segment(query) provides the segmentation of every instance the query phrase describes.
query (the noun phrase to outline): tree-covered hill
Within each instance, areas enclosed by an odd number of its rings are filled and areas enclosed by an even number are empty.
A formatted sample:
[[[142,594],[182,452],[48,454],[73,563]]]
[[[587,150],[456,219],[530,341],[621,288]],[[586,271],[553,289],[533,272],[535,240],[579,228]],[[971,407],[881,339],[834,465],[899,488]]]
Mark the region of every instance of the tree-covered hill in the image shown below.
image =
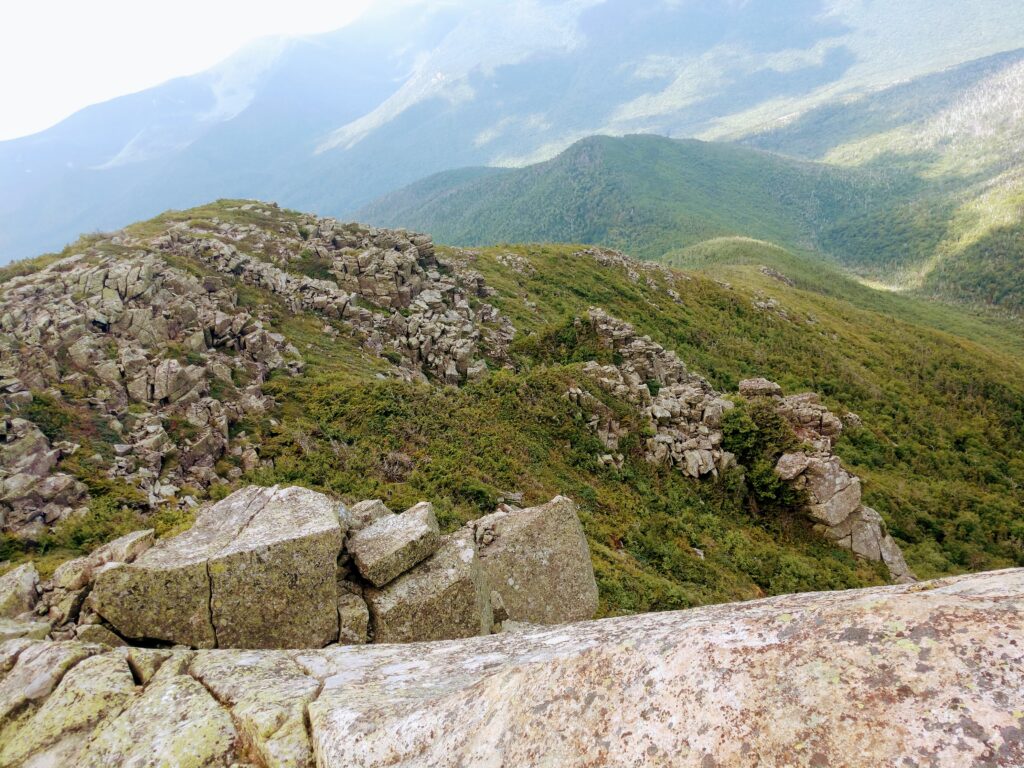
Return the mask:
[[[795,159],[734,145],[637,135],[619,138],[593,137],[579,142],[551,161],[520,169],[470,169],[439,174],[383,198],[360,211],[358,217],[375,223],[435,231],[440,241],[463,245],[527,241],[588,242],[626,249],[642,258],[655,259],[706,240],[737,235],[764,240],[844,266],[848,272],[892,288],[1019,314],[1022,298],[1019,284],[1021,245],[1015,228],[1021,219],[1017,172],[1010,169],[986,185],[940,179],[913,166],[913,157],[894,163],[881,156],[871,163],[834,163]]]
[[[640,135],[617,138],[597,136],[582,140],[551,161],[521,169],[469,169],[439,174],[379,200],[357,214],[358,218],[387,226],[402,226],[435,232],[439,241],[460,245],[526,241],[588,242],[629,249],[640,258],[657,259],[670,251],[716,237],[742,235],[810,249],[833,222],[873,209],[899,191],[896,181],[879,172],[866,173],[833,169],[823,164],[797,161],[732,145]]]

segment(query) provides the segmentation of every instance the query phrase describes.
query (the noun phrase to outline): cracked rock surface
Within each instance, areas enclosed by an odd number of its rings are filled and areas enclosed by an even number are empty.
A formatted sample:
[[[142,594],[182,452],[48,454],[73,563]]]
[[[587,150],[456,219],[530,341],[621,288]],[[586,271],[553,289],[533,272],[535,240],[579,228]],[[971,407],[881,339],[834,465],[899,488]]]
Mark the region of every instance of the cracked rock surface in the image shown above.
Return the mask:
[[[425,644],[353,646],[303,650],[165,651],[145,680],[134,671],[130,651],[82,644],[14,640],[0,644],[0,742],[5,765],[158,766],[378,767],[527,765],[598,766],[924,765],[953,768],[968,765],[1017,766],[1024,763],[1024,568],[888,587],[782,596],[764,600],[612,619]]]
[[[132,532],[101,547],[88,556],[65,562],[42,585],[30,563],[0,579],[0,605],[11,604],[14,617],[0,620],[0,638],[75,640],[99,646],[131,646],[129,660],[137,677],[148,679],[173,645],[194,648],[320,648],[333,644],[397,643],[465,637],[500,631],[504,620],[555,623],[591,618],[597,610],[597,587],[576,505],[564,496],[534,509],[503,508],[488,526],[486,537],[472,523],[442,537],[430,502],[421,502],[397,515],[378,500],[362,501],[349,509],[329,496],[302,488],[249,486],[202,510],[191,530],[154,542],[153,530]],[[500,597],[507,589],[512,604],[505,606]],[[352,534],[348,525],[362,526]]]
[[[93,609],[123,637],[177,642],[196,647],[319,647],[337,638],[335,564],[344,533],[339,522],[337,506],[324,496],[301,488],[250,488],[243,489],[205,511],[189,531],[171,539],[161,540],[132,563],[108,569],[97,576],[90,598]]]

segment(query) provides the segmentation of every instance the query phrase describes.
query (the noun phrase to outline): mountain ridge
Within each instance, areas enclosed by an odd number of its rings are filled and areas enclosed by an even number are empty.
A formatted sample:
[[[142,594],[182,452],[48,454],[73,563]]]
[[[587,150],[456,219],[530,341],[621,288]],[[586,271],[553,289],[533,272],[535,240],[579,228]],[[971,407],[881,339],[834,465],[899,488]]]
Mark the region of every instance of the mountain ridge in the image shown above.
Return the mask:
[[[517,241],[587,242],[625,249],[647,259],[658,259],[704,240],[733,236],[766,240],[821,260],[824,270],[831,263],[867,280],[917,294],[973,304],[996,315],[1020,316],[1024,295],[1014,266],[1024,255],[1016,236],[1024,221],[1013,195],[1000,197],[1007,207],[1000,226],[969,223],[970,209],[988,204],[962,185],[948,192],[946,183],[918,175],[895,163],[890,167],[828,164],[786,157],[735,145],[637,135],[622,137],[594,137],[582,140],[551,161],[520,169],[496,171],[473,170],[439,174],[384,197],[356,213],[361,219],[390,226],[403,226],[434,231],[440,240],[465,245]],[[925,269],[930,279],[902,282],[902,274],[917,274]]]
[[[190,523],[192,505],[228,493],[237,483],[298,484],[346,498],[381,498],[394,509],[431,497],[444,530],[458,528],[511,496],[538,503],[562,492],[576,499],[592,551],[604,614],[674,607],[782,591],[879,583],[885,572],[818,536],[771,467],[796,444],[778,413],[741,396],[732,415],[671,460],[651,447],[677,417],[663,425],[623,396],[668,400],[677,382],[634,371],[626,391],[599,385],[629,371],[632,350],[644,361],[666,355],[701,375],[701,397],[736,391],[746,379],[767,376],[789,393],[819,392],[824,412],[807,395],[779,399],[830,425],[849,418],[833,449],[863,486],[864,497],[921,577],[1021,562],[1013,515],[1020,502],[1020,416],[1024,411],[1019,358],[989,338],[972,341],[821,292],[799,274],[739,264],[730,274],[682,272],[595,247],[543,245],[463,249],[435,247],[429,237],[346,224],[250,201],[223,201],[81,240],[66,252],[0,272],[5,369],[4,496],[7,524],[28,532],[0,537],[6,558],[35,557],[44,571],[65,557],[144,524],[165,536]],[[745,474],[714,463],[718,429],[724,451],[744,458]],[[43,486],[31,481],[42,468],[54,478]],[[601,311],[632,330],[599,321]]]

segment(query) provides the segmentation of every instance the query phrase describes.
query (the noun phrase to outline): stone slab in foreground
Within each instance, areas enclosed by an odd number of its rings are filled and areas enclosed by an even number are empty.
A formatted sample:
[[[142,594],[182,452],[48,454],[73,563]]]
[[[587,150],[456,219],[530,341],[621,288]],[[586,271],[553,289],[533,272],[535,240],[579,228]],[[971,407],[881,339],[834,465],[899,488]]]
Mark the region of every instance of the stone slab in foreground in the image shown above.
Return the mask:
[[[841,592],[796,595],[678,612],[642,615],[436,643],[337,647],[305,651],[178,651],[132,692],[125,693],[123,666],[110,662],[111,685],[89,684],[90,710],[76,711],[74,695],[88,676],[70,674],[82,663],[100,671],[102,658],[119,659],[130,650],[16,640],[0,645],[0,744],[16,744],[8,754],[21,758],[30,746],[69,765],[164,765],[195,766],[241,764],[347,766],[711,766],[1024,766],[1024,568],[916,584]],[[67,732],[54,728],[54,712],[65,712]]]

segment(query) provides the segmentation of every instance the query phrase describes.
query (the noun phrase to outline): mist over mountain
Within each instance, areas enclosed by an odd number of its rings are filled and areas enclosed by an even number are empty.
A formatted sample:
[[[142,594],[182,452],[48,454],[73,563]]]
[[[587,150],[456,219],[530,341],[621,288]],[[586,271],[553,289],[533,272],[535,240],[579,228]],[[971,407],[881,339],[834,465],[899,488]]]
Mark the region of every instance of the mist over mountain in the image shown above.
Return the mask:
[[[140,217],[222,196],[259,197],[326,214],[344,215],[377,197],[430,174],[467,165],[516,166],[550,158],[580,138],[597,133],[655,132],[671,136],[736,137],[787,115],[804,112],[845,94],[857,94],[1022,45],[1024,21],[1015,2],[992,0],[965,5],[801,0],[730,3],[594,0],[555,3],[525,0],[518,2],[383,7],[338,32],[313,37],[262,41],[209,71],[90,107],[40,134],[0,143],[0,258],[7,260],[59,247],[82,231],[116,228]]]

